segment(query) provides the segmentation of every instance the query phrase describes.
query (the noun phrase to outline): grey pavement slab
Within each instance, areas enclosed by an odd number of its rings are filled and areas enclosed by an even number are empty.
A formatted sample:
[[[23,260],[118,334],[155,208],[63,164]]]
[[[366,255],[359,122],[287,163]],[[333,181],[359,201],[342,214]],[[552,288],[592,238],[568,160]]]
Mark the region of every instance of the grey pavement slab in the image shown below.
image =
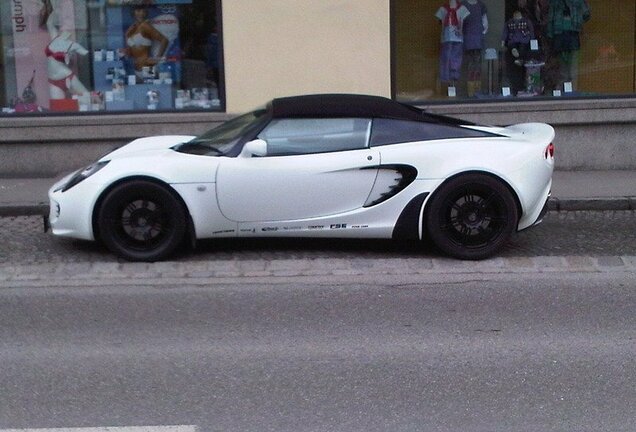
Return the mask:
[[[412,262],[399,258],[366,259],[369,265],[362,269],[356,266],[354,260],[343,260],[339,268],[331,268],[332,260],[327,258],[314,260],[309,263],[305,260],[285,260],[287,272],[276,271],[277,261],[267,262],[264,269],[255,264],[237,266],[235,261],[221,260],[212,263],[200,262],[174,262],[145,264],[133,263],[83,263],[79,265],[74,263],[7,265],[0,263],[0,290],[13,288],[62,287],[86,287],[88,281],[103,286],[122,286],[131,287],[154,286],[179,286],[185,283],[191,286],[209,287],[216,285],[248,281],[255,283],[333,283],[346,280],[360,284],[384,282],[391,283],[398,278],[418,277],[420,282],[426,277],[435,282],[443,278],[448,282],[453,282],[466,275],[471,275],[473,281],[487,280],[495,275],[515,274],[558,275],[569,273],[596,275],[611,273],[627,273],[633,277],[636,266],[636,256],[591,257],[560,256],[523,258],[515,257],[496,258],[476,262],[455,260],[448,258],[422,258]],[[167,270],[166,263],[174,268]]]

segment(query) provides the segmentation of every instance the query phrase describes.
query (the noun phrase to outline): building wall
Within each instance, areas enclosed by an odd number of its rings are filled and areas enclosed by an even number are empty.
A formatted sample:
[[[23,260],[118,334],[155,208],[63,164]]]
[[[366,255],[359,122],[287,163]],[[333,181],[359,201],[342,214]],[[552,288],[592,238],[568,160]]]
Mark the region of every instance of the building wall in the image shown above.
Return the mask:
[[[274,97],[313,93],[338,92],[371,94],[390,97],[391,87],[389,0],[276,0],[272,1],[233,0],[223,2],[223,37],[225,57],[225,77],[228,113],[237,113],[251,109]]]

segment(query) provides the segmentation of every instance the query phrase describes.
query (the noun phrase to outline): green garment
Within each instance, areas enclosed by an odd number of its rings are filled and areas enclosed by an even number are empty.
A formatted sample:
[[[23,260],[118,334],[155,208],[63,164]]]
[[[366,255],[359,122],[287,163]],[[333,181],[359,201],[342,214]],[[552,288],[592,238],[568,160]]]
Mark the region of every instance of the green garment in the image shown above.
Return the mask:
[[[580,32],[584,23],[590,19],[590,9],[586,0],[552,0],[550,4],[548,16],[547,35],[551,37],[562,33],[568,31]]]

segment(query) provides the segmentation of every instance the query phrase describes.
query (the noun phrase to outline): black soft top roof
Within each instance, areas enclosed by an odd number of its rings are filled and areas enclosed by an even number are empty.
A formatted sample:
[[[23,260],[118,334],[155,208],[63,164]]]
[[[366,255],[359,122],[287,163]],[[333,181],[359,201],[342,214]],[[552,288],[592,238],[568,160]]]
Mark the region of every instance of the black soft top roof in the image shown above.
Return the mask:
[[[384,118],[425,122],[468,125],[472,123],[448,117],[431,114],[412,106],[400,103],[384,97],[366,95],[346,94],[317,94],[313,95],[287,97],[274,99],[268,104],[268,108],[273,118],[306,118],[345,117]]]

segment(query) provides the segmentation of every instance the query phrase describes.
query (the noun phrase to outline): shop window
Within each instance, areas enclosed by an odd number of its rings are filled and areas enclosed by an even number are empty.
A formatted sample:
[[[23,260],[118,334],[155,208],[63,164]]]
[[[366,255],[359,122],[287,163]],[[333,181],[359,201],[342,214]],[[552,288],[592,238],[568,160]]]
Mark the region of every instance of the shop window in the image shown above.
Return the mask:
[[[618,5],[602,0],[392,0],[392,30],[394,71],[393,84],[396,99],[405,102],[443,101],[518,100],[543,98],[592,97],[632,95],[636,92],[635,63],[634,58],[636,34],[636,0],[623,1]]]
[[[220,0],[13,0],[0,2],[0,61],[0,105],[4,115],[69,113],[78,112],[98,113],[197,110],[221,110],[223,106],[222,53],[220,35]]]

